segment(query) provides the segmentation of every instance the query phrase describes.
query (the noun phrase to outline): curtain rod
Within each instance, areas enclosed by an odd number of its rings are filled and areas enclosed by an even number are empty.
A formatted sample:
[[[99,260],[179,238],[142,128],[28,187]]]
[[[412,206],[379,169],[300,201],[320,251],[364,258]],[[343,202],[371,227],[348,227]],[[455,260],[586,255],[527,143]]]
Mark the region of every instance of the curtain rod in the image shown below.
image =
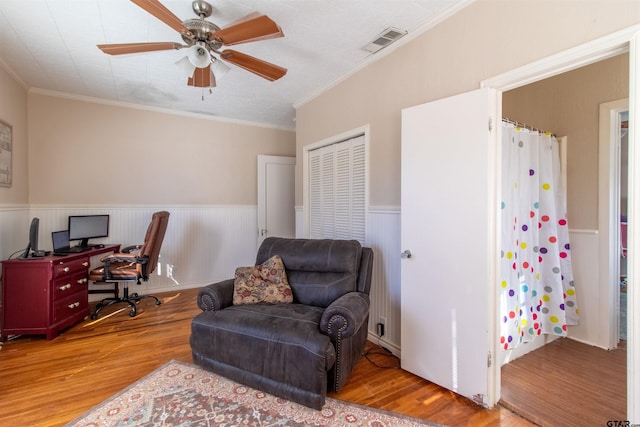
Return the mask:
[[[521,128],[540,133],[547,134],[551,136],[556,137],[556,134],[551,132],[545,131],[534,127],[523,123],[503,117],[501,122],[511,124],[517,127]]]

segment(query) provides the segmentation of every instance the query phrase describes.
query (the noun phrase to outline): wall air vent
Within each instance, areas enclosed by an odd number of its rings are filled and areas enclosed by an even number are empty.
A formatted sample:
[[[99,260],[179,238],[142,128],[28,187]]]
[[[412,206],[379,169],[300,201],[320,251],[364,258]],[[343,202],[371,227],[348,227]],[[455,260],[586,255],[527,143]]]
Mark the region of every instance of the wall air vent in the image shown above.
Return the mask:
[[[390,27],[378,35],[376,37],[372,42],[364,46],[362,49],[371,53],[375,53],[391,44],[402,37],[407,34],[407,31],[401,30],[396,28]]]

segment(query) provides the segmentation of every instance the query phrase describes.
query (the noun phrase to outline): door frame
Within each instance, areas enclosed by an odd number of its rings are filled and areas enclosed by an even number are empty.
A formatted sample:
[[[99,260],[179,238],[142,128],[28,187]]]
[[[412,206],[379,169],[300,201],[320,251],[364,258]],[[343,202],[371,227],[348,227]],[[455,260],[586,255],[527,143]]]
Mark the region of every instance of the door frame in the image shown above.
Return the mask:
[[[640,111],[637,104],[640,99],[640,80],[638,76],[640,69],[640,25],[635,25],[606,36],[488,79],[481,82],[481,87],[490,87],[502,92],[516,88],[566,72],[584,66],[628,52],[630,69],[629,78],[629,119],[631,124],[629,134],[629,189],[628,212],[629,221],[628,238],[628,281],[632,285],[628,287],[628,302],[627,381],[627,419],[633,422],[640,422],[640,312],[640,290],[634,284],[636,271],[640,272],[640,257],[634,256],[636,244],[640,243],[640,227],[634,227],[635,219],[640,217],[640,197],[632,197],[640,188],[640,150],[637,149],[635,141],[639,140],[640,134]],[[500,382],[500,369],[496,369],[494,380],[499,394]],[[494,286],[496,302],[498,298],[498,288]],[[499,345],[495,342],[496,351]]]
[[[267,169],[267,165],[283,165],[296,167],[296,157],[289,156],[258,155],[257,158],[257,186],[258,190],[257,199],[257,248],[268,235],[269,225],[267,215],[267,191],[270,184],[268,180]],[[292,227],[293,235],[288,237],[295,237],[295,203],[292,199],[291,212],[293,222]],[[295,171],[292,177],[292,184],[295,185]],[[292,194],[295,195],[295,186]],[[286,205],[281,208],[288,208]]]
[[[629,98],[600,104],[599,125],[599,209],[598,213],[599,223],[600,266],[599,283],[601,284],[600,299],[606,302],[606,317],[610,320],[603,324],[597,335],[605,337],[601,340],[606,343],[607,349],[616,349],[619,339],[619,286],[613,285],[618,283],[620,277],[619,258],[620,254],[619,211],[620,187],[620,152],[619,145],[620,131],[619,114],[629,110]]]

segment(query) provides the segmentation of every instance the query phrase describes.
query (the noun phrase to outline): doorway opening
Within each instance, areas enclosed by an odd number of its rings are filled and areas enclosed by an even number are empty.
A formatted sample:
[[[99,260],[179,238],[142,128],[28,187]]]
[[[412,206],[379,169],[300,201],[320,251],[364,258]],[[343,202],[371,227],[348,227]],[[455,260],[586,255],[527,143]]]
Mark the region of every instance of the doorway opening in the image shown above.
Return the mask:
[[[569,338],[576,340],[571,344],[555,342],[543,351],[539,350],[555,339],[545,339],[514,352],[504,359],[512,360],[524,355],[523,359],[502,371],[502,403],[515,411],[535,417],[535,421],[544,424],[553,420],[544,418],[544,414],[554,415],[553,406],[558,401],[556,416],[560,411],[570,411],[563,399],[552,398],[538,402],[545,407],[535,408],[533,400],[518,394],[512,384],[517,381],[533,385],[534,380],[523,379],[530,363],[541,363],[545,368],[535,374],[550,383],[557,380],[553,378],[553,368],[559,366],[570,358],[583,364],[565,372],[565,377],[577,375],[572,382],[594,389],[594,396],[608,378],[616,378],[618,382],[612,389],[612,402],[604,407],[603,420],[626,417],[626,394],[624,385],[626,376],[626,347],[623,343],[615,354],[605,351],[618,347],[621,310],[620,228],[622,215],[626,218],[626,199],[621,197],[626,188],[626,171],[622,177],[623,157],[620,143],[620,110],[604,116],[612,119],[611,132],[605,132],[607,138],[614,138],[611,147],[602,143],[603,124],[594,113],[607,100],[628,96],[628,55],[622,54],[503,93],[503,116],[563,135],[568,135],[567,161],[568,167],[568,210],[572,251],[574,255],[574,273],[581,317],[579,326],[569,328]],[[604,361],[611,370],[603,379],[583,374]],[[600,408],[601,398],[581,407]],[[573,358],[574,351],[586,356],[578,359]],[[603,258],[597,263],[593,262],[594,256]],[[605,413],[608,408],[617,411]]]

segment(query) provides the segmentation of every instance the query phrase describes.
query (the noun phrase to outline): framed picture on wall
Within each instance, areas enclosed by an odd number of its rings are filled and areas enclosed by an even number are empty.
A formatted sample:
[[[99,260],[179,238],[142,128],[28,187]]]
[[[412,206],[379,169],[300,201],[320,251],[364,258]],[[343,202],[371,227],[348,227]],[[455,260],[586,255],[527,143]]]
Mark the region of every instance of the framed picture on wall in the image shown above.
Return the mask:
[[[5,187],[10,187],[12,183],[12,127],[7,123],[0,120],[0,186]]]

